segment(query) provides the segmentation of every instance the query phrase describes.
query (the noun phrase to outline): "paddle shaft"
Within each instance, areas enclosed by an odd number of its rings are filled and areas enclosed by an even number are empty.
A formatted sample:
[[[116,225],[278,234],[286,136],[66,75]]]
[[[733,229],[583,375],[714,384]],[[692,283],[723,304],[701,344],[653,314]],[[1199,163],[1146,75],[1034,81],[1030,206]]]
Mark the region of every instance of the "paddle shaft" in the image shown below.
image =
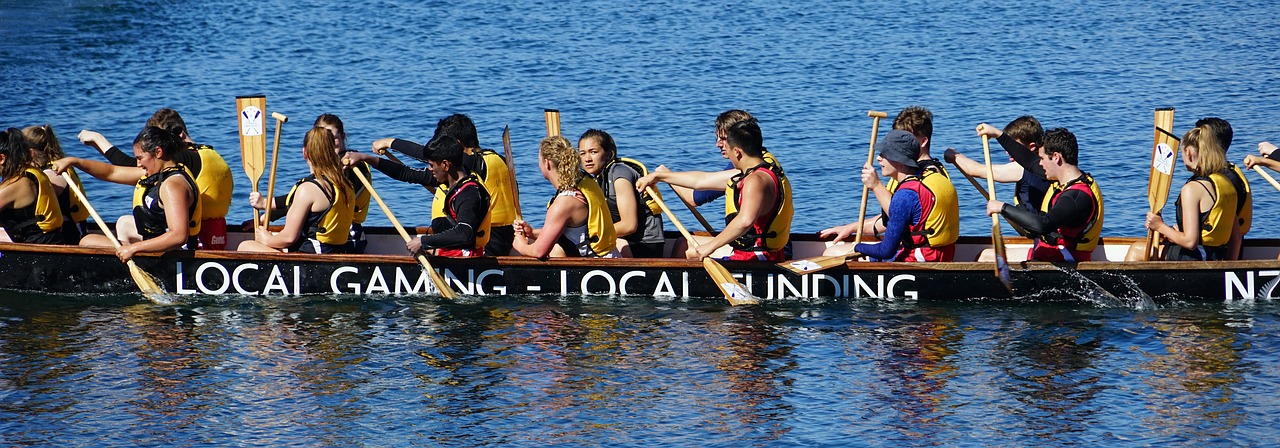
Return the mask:
[[[999,221],[999,214],[991,214],[992,222],[992,243],[996,258],[995,269],[995,275],[1011,293],[1013,289],[1011,282],[1006,276],[1007,256],[1003,242]],[[994,177],[993,166],[991,162],[989,137],[983,134],[982,139],[984,153],[984,157],[987,173],[987,183],[990,201],[995,198],[996,191],[994,187]]]
[[[710,278],[715,282],[729,303],[734,306],[748,304],[759,303],[759,299],[750,294],[723,266],[709,256],[702,258],[703,265]],[[653,187],[649,186],[645,189],[686,239],[690,247],[697,247],[697,242],[691,234],[668,207]],[[746,297],[736,297],[733,291],[737,291]]]
[[[371,197],[375,199],[386,216],[400,234],[405,242],[409,242],[412,238],[403,226],[394,215],[388,206],[373,187],[366,176],[359,169],[353,169],[353,171],[361,182],[370,193]],[[428,259],[423,254],[417,254],[416,258],[419,262],[427,271],[429,276],[443,297],[451,299],[456,298],[457,294],[432,267]]]
[[[1264,171],[1260,166],[1256,165],[1252,168],[1255,171],[1271,184],[1275,188],[1280,191],[1280,183],[1272,176]]]
[[[278,164],[278,155],[282,125],[288,121],[288,117],[277,112],[272,112],[271,115],[276,121],[275,136],[273,144],[272,158],[268,184],[268,193],[265,199],[265,218],[262,224],[263,228],[267,228],[268,223],[271,219],[271,212],[274,201],[274,188],[276,175]]]
[[[874,159],[875,146],[878,136],[878,128],[881,118],[887,118],[887,113],[878,111],[868,111],[868,116],[873,118],[871,135],[866,165],[870,165]],[[859,214],[857,222],[857,227],[855,235],[855,246],[861,243],[862,239],[862,230],[864,226],[863,222],[865,218],[869,192],[869,186],[865,183],[863,183],[861,198],[859,208]]]
[[[697,242],[691,234],[668,207],[663,200],[657,198],[656,191],[653,186],[649,186],[645,189],[650,193],[651,196],[655,197],[655,201],[679,231],[686,239],[686,240],[691,247],[697,246]]]

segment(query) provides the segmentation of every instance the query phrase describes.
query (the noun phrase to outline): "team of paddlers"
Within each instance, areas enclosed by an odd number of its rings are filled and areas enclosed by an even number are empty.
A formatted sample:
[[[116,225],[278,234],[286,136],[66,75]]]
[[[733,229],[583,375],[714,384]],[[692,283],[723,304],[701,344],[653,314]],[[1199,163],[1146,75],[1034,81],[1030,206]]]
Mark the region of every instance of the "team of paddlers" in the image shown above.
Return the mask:
[[[788,259],[793,208],[790,182],[778,157],[764,147],[759,121],[743,110],[728,110],[715,119],[716,145],[731,166],[717,172],[672,172],[660,166],[650,172],[641,162],[621,156],[609,133],[590,128],[574,144],[556,134],[539,143],[538,168],[557,192],[548,204],[543,227],[535,229],[522,219],[512,163],[494,150],[481,148],[472,119],[459,113],[441,119],[427,144],[392,138],[374,140],[371,154],[348,150],[342,121],[331,113],[318,116],[301,145],[310,173],[283,195],[271,198],[254,191],[248,200],[255,209],[269,210],[238,250],[319,253],[359,253],[364,251],[363,223],[368,214],[372,186],[366,181],[374,168],[392,179],[422,185],[434,194],[429,233],[407,241],[408,252],[453,257],[497,255],[655,258],[666,256],[658,182],[667,182],[690,208],[725,195],[724,229],[689,245],[680,240],[672,253],[700,260],[728,244],[732,249],[727,259],[781,261]],[[49,124],[0,132],[0,225],[14,242],[111,246],[110,236],[88,232],[89,208],[75,168],[98,179],[134,186],[132,213],[117,220],[118,257],[126,261],[138,252],[227,248],[225,217],[232,203],[233,175],[223,157],[213,147],[195,142],[176,110],[158,109],[134,139],[130,156],[95,131],[81,131],[78,140],[101,151],[107,162],[65,156]],[[1016,183],[1014,202],[988,201],[987,214],[1003,216],[1020,233],[1034,240],[1027,259],[1060,262],[1088,261],[1099,240],[1104,214],[1103,187],[1080,166],[1077,138],[1065,128],[1044,129],[1034,117],[1022,115],[1001,129],[982,123],[975,130],[984,139],[995,139],[1013,161],[992,166],[947,148],[943,157],[966,176]],[[857,244],[853,250],[871,260],[924,262],[953,261],[959,230],[959,206],[953,179],[942,162],[931,156],[932,113],[922,107],[907,107],[894,118],[891,131],[872,144],[879,175],[868,160],[860,175],[866,191],[871,191],[884,213],[819,232],[826,238],[872,235],[878,242]],[[1166,224],[1158,212],[1147,214],[1146,227],[1164,238],[1162,260],[1237,260],[1251,222],[1251,190],[1240,169],[1226,159],[1233,132],[1227,121],[1212,117],[1199,120],[1180,140],[1183,165],[1192,174],[1177,195],[1175,225]],[[1246,156],[1244,165],[1280,169],[1280,151],[1263,141],[1259,156]],[[425,162],[425,169],[403,165],[392,151]],[[284,216],[283,228],[273,233],[264,224]]]

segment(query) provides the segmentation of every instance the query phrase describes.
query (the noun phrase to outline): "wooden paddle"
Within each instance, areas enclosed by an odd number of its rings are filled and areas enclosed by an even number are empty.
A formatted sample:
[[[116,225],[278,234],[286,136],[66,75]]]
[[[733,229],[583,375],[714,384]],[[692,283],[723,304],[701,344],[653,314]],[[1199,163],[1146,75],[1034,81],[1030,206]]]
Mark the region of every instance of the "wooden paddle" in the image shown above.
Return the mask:
[[[547,135],[549,137],[561,135],[560,122],[560,112],[556,109],[544,109],[544,118],[546,123]]]
[[[1010,268],[1008,264],[1006,251],[1003,242],[998,214],[992,214],[992,237],[993,247],[996,257],[995,275],[1008,290],[1012,293],[1013,289],[1011,278]],[[990,152],[989,137],[983,134],[982,139],[984,153],[984,157],[987,173],[987,186],[991,198],[995,198],[993,165],[992,167]]]
[[[168,305],[173,303],[166,295],[166,291],[160,286],[155,278],[140,268],[131,258],[126,262],[131,276],[139,288],[144,297],[158,304]],[[69,187],[84,206],[106,236],[116,248],[122,247],[115,235],[88,200],[69,172],[65,172],[61,175],[66,181]]]
[[[1254,171],[1255,171],[1266,180],[1275,188],[1280,191],[1280,183],[1272,176],[1264,171],[1261,166],[1256,165],[1252,167]]]
[[[370,183],[367,177],[359,170],[352,170],[379,205],[384,213],[395,228],[399,232],[406,243],[410,241],[411,237]],[[437,271],[433,269],[429,261],[425,255],[420,253],[416,255],[418,261],[426,271],[436,288],[445,299],[456,299],[458,294]]]
[[[519,198],[518,181],[517,181],[512,148],[510,138],[509,126],[505,126],[502,136],[502,142],[504,150],[505,159],[509,172],[511,178],[513,201],[517,219],[523,221]]]
[[[752,304],[757,304],[761,301],[749,292],[720,264],[709,256],[702,259],[704,268],[732,306]],[[658,205],[685,238],[690,247],[695,247],[699,244],[668,207],[653,187],[649,185],[646,189]]]
[[[1155,126],[1150,173],[1148,188],[1148,198],[1151,213],[1160,213],[1167,201],[1172,181],[1172,174],[1177,162],[1179,147],[1179,141],[1167,131],[1172,129],[1174,108],[1155,109]],[[1147,243],[1147,248],[1144,261],[1152,260],[1157,256],[1159,243],[1161,235],[1153,230],[1148,230]]]
[[[265,146],[265,97],[261,95],[236,96],[236,108],[238,112],[237,120],[239,125],[242,162],[244,170],[251,183],[253,192],[258,192],[258,184],[265,168],[266,161]],[[255,227],[260,219],[258,209],[253,207],[253,220]]]
[[[278,164],[278,156],[280,135],[282,125],[288,121],[288,117],[277,112],[272,112],[271,115],[276,121],[275,138],[273,144],[273,148],[270,175],[269,174],[268,194],[266,198],[265,213],[265,218],[262,225],[265,229],[271,218],[271,212],[274,201],[274,188],[276,175]]]
[[[847,259],[860,255],[852,248],[843,255],[818,256],[805,259],[779,263],[778,266],[798,274],[812,273],[828,269],[845,264]],[[878,128],[880,119],[888,117],[886,112],[872,110],[867,112],[868,117],[873,119],[869,149],[866,163],[871,164],[875,157],[875,146],[878,136]],[[860,202],[854,246],[861,243],[863,223],[866,217],[866,209],[868,200],[869,186],[864,183],[862,187],[862,194]]]

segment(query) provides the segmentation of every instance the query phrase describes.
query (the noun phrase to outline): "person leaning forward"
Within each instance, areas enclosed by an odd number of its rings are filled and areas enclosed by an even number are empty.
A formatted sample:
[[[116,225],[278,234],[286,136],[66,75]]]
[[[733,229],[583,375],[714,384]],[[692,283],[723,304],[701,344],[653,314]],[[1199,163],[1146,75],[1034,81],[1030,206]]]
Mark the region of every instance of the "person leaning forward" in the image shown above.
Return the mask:
[[[1103,199],[1097,184],[1090,174],[1081,171],[1078,167],[1078,144],[1074,135],[1066,128],[1055,128],[1046,132],[1043,145],[1039,150],[1040,165],[1047,179],[1052,182],[1039,210],[1029,210],[993,200],[988,202],[987,211],[989,215],[999,213],[1011,222],[1023,227],[1034,242],[1027,255],[1028,260],[1059,262],[1071,262],[1090,261],[1098,242],[1103,223]]]

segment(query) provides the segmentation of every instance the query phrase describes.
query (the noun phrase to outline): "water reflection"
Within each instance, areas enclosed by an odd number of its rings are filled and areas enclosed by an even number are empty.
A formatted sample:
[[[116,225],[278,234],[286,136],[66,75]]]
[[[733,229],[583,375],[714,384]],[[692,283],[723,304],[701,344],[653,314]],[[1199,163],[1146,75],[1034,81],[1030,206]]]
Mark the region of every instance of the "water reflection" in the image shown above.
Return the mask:
[[[1143,419],[1143,425],[1157,435],[1175,440],[1210,440],[1229,435],[1246,420],[1246,411],[1236,400],[1236,388],[1244,379],[1244,364],[1240,350],[1248,347],[1232,325],[1231,319],[1216,311],[1204,311],[1185,314],[1153,316],[1146,324],[1154,333],[1159,345],[1143,355],[1148,359],[1142,365],[1142,370],[1150,372],[1143,379],[1150,388],[1145,402],[1151,415]]]
[[[949,404],[953,400],[947,388],[948,382],[955,376],[957,369],[951,358],[957,354],[965,333],[957,326],[955,317],[942,308],[889,310],[871,330],[870,348],[875,354],[875,364],[883,378],[883,387],[870,392],[873,397],[898,414],[885,421],[906,440],[934,440],[946,427],[944,419],[950,415]]]

